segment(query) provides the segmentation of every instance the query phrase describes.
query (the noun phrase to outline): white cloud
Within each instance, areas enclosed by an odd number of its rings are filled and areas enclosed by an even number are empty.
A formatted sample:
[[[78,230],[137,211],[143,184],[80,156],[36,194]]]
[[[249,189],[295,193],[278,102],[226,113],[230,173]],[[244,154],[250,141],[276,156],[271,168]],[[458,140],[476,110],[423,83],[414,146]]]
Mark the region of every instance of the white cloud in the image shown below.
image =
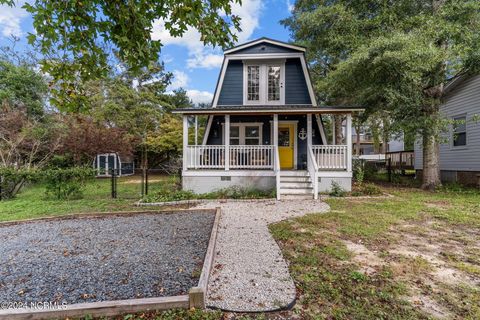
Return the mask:
[[[191,90],[187,90],[187,94],[194,104],[203,103],[211,103],[213,98],[213,94],[207,91]]]
[[[223,56],[219,54],[207,54],[203,56],[200,54],[188,59],[187,64],[188,68],[204,68],[209,69],[213,68],[220,67],[223,61]]]
[[[175,70],[171,73],[173,73],[173,77],[174,77],[172,82],[169,86],[168,90],[173,90],[186,87],[188,84],[189,80],[190,80],[188,75],[184,72],[179,70]]]
[[[0,30],[3,36],[8,37],[12,36],[21,37],[24,33],[21,28],[21,20],[29,16],[28,12],[21,8],[25,1],[17,1],[13,7],[10,7],[6,5],[0,5]]]
[[[289,0],[286,1],[287,8],[290,13],[293,12],[294,8],[294,4]]]
[[[152,39],[157,40],[161,40],[164,45],[179,45],[187,48],[189,52],[189,58],[187,61],[188,68],[211,68],[218,67],[222,64],[223,57],[220,51],[211,47],[205,47],[203,43],[200,39],[200,34],[196,29],[192,28],[186,31],[182,37],[172,37],[164,27],[164,22],[159,20],[154,25],[152,32]],[[259,27],[259,21],[263,8],[262,0],[244,0],[240,6],[238,3],[232,6],[232,14],[237,15],[241,17],[240,27],[242,31],[237,33],[239,43],[249,40],[255,29]]]

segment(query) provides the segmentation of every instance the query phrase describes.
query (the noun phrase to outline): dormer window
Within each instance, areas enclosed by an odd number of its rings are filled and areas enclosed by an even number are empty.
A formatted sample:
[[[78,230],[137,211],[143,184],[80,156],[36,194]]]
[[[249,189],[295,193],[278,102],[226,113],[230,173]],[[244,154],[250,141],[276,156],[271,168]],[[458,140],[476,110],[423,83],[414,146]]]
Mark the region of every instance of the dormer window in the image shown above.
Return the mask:
[[[267,105],[284,104],[284,71],[285,61],[272,61],[262,62],[256,61],[244,61],[244,105]]]

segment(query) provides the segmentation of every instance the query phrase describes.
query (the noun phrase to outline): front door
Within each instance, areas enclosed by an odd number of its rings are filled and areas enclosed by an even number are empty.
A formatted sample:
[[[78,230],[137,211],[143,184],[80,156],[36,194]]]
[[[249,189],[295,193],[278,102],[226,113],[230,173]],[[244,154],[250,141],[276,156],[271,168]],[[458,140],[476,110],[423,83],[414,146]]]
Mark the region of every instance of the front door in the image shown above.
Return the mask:
[[[293,169],[294,165],[294,136],[295,138],[294,125],[292,124],[279,124],[278,129],[278,148],[280,161],[280,165],[281,169]]]

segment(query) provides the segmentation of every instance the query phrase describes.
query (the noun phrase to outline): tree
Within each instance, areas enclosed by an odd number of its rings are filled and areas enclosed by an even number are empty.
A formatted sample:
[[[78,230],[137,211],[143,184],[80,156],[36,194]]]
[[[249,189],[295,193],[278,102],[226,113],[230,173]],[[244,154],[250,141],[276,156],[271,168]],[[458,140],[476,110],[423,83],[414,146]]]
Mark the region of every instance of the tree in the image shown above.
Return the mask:
[[[446,123],[439,111],[445,92],[445,86],[448,81],[464,74],[478,71],[480,67],[480,2],[473,0],[432,0],[414,1],[408,0],[386,1],[381,0],[367,1],[352,1],[342,0],[326,1],[300,0],[296,3],[292,17],[284,21],[297,41],[310,47],[308,56],[317,79],[316,86],[328,101],[343,101],[364,106],[369,115],[383,109],[395,122],[395,126],[423,137],[423,188],[432,190],[440,185],[439,154],[440,134]]]
[[[161,23],[164,29],[173,37],[180,37],[190,28],[198,29],[204,44],[217,45],[224,47],[231,45],[237,39],[235,32],[239,30],[239,17],[232,14],[232,3],[240,3],[240,0],[218,0],[214,1],[192,0],[179,1],[175,0],[142,0],[120,1],[86,0],[82,1],[70,0],[61,1],[55,0],[45,0],[24,3],[23,7],[32,14],[35,33],[29,34],[29,43],[37,45],[46,58],[42,64],[43,71],[48,72],[53,78],[58,88],[53,91],[58,107],[68,109],[85,100],[80,99],[83,93],[82,84],[89,80],[105,77],[111,69],[113,58],[116,54],[127,66],[130,71],[135,72],[159,60],[159,54],[162,44],[161,40],[152,39],[152,31],[155,23]],[[0,4],[16,5],[14,0],[0,0]]]
[[[118,153],[122,155],[132,155],[135,148],[136,138],[123,129],[115,127],[108,127],[104,124],[94,120],[90,117],[81,115],[72,116],[72,115],[59,117],[67,129],[61,141],[61,145],[57,153],[67,155],[71,157],[75,165],[91,164],[92,159],[99,153]]]
[[[15,64],[10,58],[12,57],[2,57],[0,61],[0,101],[5,101],[12,107],[26,108],[27,112],[29,116],[39,117],[43,115],[44,111],[44,105],[47,93],[47,85],[43,76],[30,65],[22,62]]]

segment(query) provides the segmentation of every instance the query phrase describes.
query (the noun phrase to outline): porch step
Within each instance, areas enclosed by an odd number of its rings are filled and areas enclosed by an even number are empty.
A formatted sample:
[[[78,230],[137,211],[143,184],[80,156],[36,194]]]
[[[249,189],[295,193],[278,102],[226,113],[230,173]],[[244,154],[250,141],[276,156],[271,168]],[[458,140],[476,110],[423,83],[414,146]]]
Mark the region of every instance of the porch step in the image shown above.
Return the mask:
[[[287,199],[311,199],[313,196],[313,187],[311,179],[307,171],[280,171],[280,194],[282,198]]]

